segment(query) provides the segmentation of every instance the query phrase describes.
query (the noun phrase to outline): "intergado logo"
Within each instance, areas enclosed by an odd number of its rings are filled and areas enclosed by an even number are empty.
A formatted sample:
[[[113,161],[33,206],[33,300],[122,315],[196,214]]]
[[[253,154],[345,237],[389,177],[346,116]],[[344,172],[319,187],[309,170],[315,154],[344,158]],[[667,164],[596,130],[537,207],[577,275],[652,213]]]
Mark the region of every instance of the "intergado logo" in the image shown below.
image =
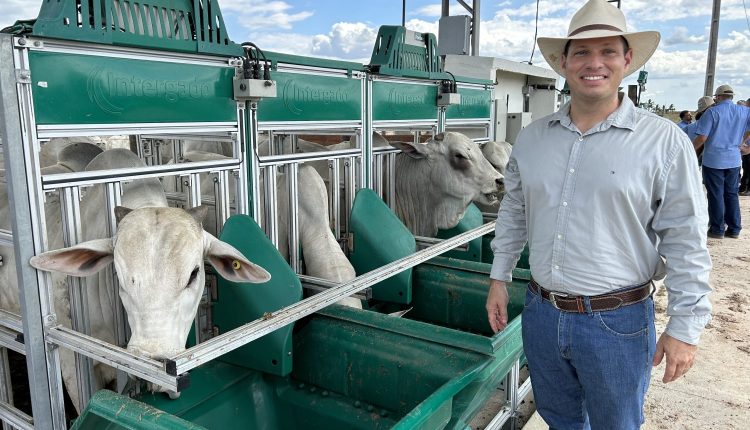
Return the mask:
[[[466,115],[479,108],[489,108],[489,98],[484,96],[478,95],[474,96],[470,96],[466,94],[462,94],[460,103],[457,108],[459,115]]]
[[[408,110],[411,107],[416,107],[428,105],[431,103],[435,105],[435,100],[429,100],[426,93],[415,94],[411,94],[401,91],[397,88],[392,88],[388,94],[388,102],[391,109],[390,109],[393,114],[398,116],[408,113],[404,110]]]
[[[200,82],[196,79],[190,80],[146,79],[119,71],[105,70],[99,67],[89,74],[87,81],[87,91],[89,99],[105,112],[112,114],[121,114],[124,110],[123,103],[128,99],[137,98],[149,102],[165,101],[169,103],[174,103],[186,99],[201,99],[210,95],[210,87],[208,82]]]
[[[282,96],[284,104],[288,111],[295,115],[301,115],[304,111],[306,106],[311,105],[317,107],[321,104],[325,106],[348,102],[350,97],[346,91],[335,88],[323,88],[307,85],[296,80],[291,79],[284,84],[282,92]]]

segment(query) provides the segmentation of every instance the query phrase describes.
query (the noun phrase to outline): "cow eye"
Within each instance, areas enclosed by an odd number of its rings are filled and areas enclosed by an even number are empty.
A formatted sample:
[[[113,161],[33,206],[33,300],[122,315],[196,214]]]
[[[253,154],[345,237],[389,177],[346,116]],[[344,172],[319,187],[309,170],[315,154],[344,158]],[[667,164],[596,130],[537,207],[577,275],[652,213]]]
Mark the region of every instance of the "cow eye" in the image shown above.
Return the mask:
[[[197,266],[196,266],[191,273],[189,279],[187,283],[186,288],[191,286],[195,281],[197,277],[199,271],[199,267]]]
[[[455,157],[461,160],[468,160],[468,157],[461,153],[457,153],[456,152]]]

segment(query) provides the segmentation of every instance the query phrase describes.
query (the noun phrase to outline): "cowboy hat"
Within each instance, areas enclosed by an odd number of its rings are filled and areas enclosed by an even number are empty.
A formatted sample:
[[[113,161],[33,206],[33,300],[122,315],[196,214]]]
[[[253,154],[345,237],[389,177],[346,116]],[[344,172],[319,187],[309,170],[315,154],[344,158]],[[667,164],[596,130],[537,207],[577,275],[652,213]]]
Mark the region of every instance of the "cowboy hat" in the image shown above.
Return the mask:
[[[625,71],[624,76],[631,74],[644,65],[655,51],[660,40],[660,33],[656,31],[632,32],[627,32],[626,20],[621,10],[604,0],[589,0],[582,8],[577,11],[571,20],[567,37],[558,38],[546,37],[539,37],[537,42],[541,52],[547,62],[558,74],[563,75],[560,62],[565,46],[569,40],[599,38],[621,36],[627,40],[629,46],[633,51],[631,63]]]
[[[714,95],[716,96],[727,95],[733,96],[734,94],[733,88],[729,85],[727,84],[723,84],[725,85],[720,85],[716,90]]]

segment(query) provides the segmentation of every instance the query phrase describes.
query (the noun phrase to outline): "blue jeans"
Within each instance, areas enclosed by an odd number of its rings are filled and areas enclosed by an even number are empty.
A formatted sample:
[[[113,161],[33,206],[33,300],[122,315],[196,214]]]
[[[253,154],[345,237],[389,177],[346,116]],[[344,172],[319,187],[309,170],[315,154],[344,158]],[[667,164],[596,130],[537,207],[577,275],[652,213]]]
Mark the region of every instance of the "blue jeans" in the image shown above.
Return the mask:
[[[656,342],[654,322],[653,298],[611,311],[592,312],[587,300],[585,313],[573,313],[558,310],[550,303],[527,289],[522,321],[523,345],[528,364],[537,410],[551,429],[619,429],[639,429],[643,421],[643,405],[650,378]]]
[[[741,220],[738,193],[740,168],[720,169],[716,169],[703,166],[702,169],[704,182],[707,192],[709,220],[709,232],[720,235],[724,235],[726,225],[726,234],[731,235],[736,235],[740,233],[741,227]]]

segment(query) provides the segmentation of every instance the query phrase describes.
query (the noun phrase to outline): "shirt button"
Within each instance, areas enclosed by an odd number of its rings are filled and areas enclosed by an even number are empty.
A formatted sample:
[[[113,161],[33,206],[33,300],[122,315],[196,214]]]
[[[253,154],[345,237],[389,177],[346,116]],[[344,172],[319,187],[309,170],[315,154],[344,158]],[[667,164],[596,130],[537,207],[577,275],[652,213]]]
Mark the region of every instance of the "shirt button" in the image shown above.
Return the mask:
[[[583,137],[582,136],[578,138],[579,141],[583,141]]]
[[[563,206],[567,206],[569,204],[567,202],[563,202],[562,204]]]
[[[554,269],[557,270],[560,268],[559,265],[554,265]]]
[[[558,239],[562,239],[562,235],[560,234],[558,234],[557,237]]]
[[[572,168],[568,171],[571,173],[574,173],[575,171],[576,170]]]

